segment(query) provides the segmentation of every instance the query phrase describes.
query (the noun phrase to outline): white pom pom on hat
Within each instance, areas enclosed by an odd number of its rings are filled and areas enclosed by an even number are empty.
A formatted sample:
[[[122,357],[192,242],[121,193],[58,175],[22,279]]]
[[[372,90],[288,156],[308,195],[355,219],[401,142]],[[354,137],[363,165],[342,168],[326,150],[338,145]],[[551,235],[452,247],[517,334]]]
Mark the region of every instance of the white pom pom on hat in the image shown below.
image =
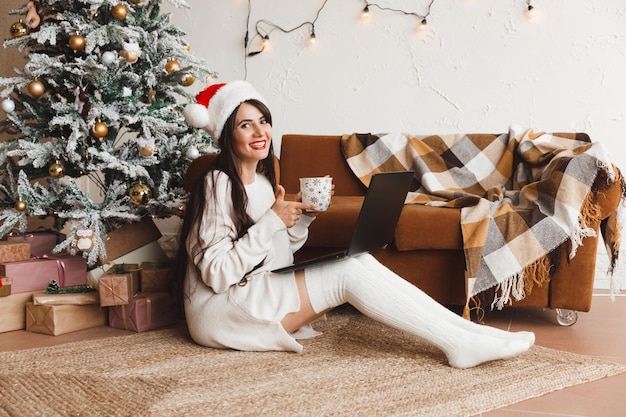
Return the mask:
[[[227,120],[236,108],[242,103],[249,100],[254,99],[266,104],[265,100],[255,88],[247,82],[242,80],[238,80],[227,83],[215,84],[208,87],[196,95],[196,103],[192,103],[186,106],[183,112],[184,117],[188,124],[196,128],[201,128],[207,131],[216,144],[217,144]]]

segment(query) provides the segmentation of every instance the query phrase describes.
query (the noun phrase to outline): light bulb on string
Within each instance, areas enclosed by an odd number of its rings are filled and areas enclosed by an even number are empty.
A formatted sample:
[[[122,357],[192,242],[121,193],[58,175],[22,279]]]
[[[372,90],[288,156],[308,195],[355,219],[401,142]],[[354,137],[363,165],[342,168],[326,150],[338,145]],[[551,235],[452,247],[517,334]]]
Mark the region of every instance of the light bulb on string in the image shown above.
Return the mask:
[[[314,28],[312,28],[311,33],[309,37],[309,43],[314,44],[316,41],[316,37],[315,33]]]
[[[264,37],[263,35],[262,46],[264,49],[269,43],[269,39],[270,41],[269,35],[265,35]]]
[[[526,3],[527,3],[526,14],[527,19],[531,22],[537,22],[539,19],[539,13],[538,13],[536,8],[531,4],[531,0],[527,0]]]
[[[369,7],[367,4],[362,11],[362,16],[364,17],[368,17],[369,15]]]
[[[427,26],[427,19],[425,18],[423,18],[420,23],[419,28],[421,29],[425,29]]]

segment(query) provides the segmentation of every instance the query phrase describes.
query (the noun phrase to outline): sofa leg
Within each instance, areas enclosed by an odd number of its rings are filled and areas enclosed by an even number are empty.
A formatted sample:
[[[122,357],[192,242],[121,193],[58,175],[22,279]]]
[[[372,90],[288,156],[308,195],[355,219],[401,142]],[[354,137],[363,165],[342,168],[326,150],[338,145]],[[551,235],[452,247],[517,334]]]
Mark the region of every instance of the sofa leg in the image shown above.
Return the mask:
[[[558,325],[559,324],[562,326],[570,326],[574,325],[577,321],[578,317],[578,313],[576,311],[567,309],[555,308]]]

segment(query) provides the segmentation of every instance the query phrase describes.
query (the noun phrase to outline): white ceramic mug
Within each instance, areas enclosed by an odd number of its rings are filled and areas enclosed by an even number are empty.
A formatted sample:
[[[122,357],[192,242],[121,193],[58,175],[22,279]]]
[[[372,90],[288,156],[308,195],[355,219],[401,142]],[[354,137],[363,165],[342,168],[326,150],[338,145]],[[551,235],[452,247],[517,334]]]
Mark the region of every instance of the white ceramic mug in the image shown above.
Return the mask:
[[[332,192],[332,177],[311,177],[307,178],[300,178],[300,190],[302,194],[302,202],[315,205],[318,211],[323,211],[327,210],[330,204]]]

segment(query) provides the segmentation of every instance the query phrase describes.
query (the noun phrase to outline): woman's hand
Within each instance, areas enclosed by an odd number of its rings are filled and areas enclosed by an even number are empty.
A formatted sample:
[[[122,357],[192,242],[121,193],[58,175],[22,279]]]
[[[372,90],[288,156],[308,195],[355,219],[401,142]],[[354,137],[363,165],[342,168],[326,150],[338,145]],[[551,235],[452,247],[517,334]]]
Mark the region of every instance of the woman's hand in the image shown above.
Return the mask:
[[[307,210],[304,214],[310,217],[315,217],[321,212],[316,208],[312,210]],[[295,196],[297,201],[302,201],[302,193],[300,190]],[[335,183],[331,184],[331,196],[334,195]],[[328,206],[332,205],[332,198]],[[325,175],[325,177],[330,177],[330,175]]]
[[[278,184],[276,194],[276,200],[271,209],[276,213],[286,226],[288,228],[292,227],[298,221],[304,210],[314,210],[315,206],[311,204],[307,204],[297,201],[285,201],[285,188]]]

